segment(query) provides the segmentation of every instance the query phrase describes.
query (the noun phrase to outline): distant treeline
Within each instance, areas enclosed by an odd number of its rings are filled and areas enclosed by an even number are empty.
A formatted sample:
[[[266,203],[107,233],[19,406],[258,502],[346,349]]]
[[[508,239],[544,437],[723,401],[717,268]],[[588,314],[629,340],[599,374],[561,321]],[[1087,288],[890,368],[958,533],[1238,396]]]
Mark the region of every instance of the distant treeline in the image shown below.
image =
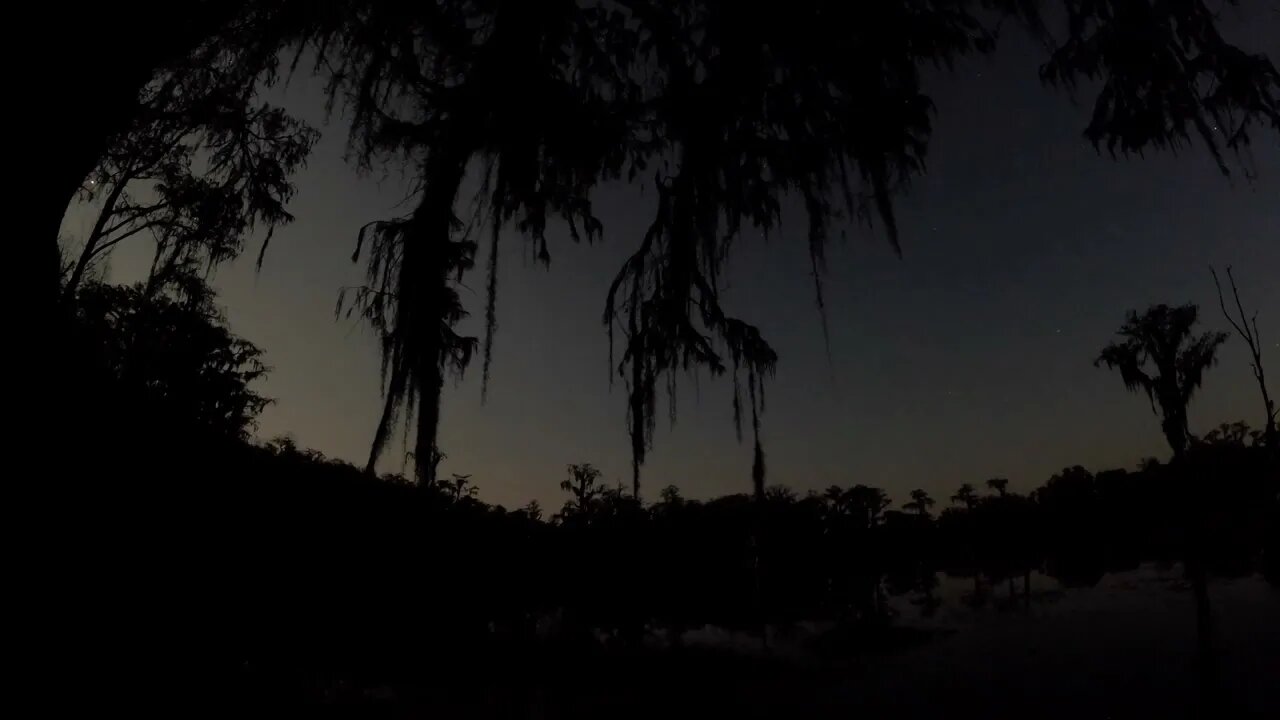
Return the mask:
[[[612,638],[625,644],[650,633],[678,641],[679,631],[709,624],[747,630],[799,621],[880,622],[887,619],[887,597],[907,595],[927,609],[936,606],[936,572],[975,578],[975,602],[1007,580],[1010,593],[1021,599],[1030,572],[1044,573],[1068,587],[1093,585],[1106,573],[1133,569],[1143,562],[1185,562],[1194,553],[1216,577],[1265,573],[1277,583],[1277,497],[1280,481],[1274,456],[1261,446],[1248,445],[1238,426],[1214,433],[1178,464],[1147,463],[1138,471],[1112,470],[1093,474],[1079,466],[1065,469],[1027,496],[1009,492],[1005,480],[993,479],[981,494],[968,485],[938,503],[921,491],[899,506],[880,489],[860,485],[801,496],[783,486],[770,487],[761,503],[742,493],[703,501],[685,499],[673,485],[653,504],[643,504],[621,489],[604,487],[591,465],[569,466],[564,507],[547,515],[534,503],[514,511],[480,502],[465,476],[423,488],[392,474],[376,480],[350,465],[279,442],[260,447],[241,444],[219,454],[220,471],[205,465],[209,497],[224,500],[225,524],[213,531],[223,545],[212,549],[228,573],[219,580],[248,645],[280,643],[276,649],[367,643],[412,654],[429,637],[428,646],[529,640],[537,634],[564,639]]]
[[[428,658],[447,663],[464,656],[515,661],[530,641],[635,646],[647,638],[678,643],[684,630],[707,625],[750,631],[804,621],[827,621],[843,627],[882,628],[893,618],[891,597],[906,597],[927,613],[939,607],[938,573],[973,579],[970,603],[998,596],[1028,601],[1031,574],[1042,573],[1069,587],[1093,585],[1107,572],[1130,570],[1144,562],[1183,563],[1205,609],[1207,578],[1258,573],[1280,583],[1280,461],[1262,435],[1237,422],[1195,439],[1170,463],[1147,460],[1135,471],[1066,468],[1026,496],[1012,491],[1003,477],[961,486],[945,499],[917,489],[900,499],[868,484],[852,484],[801,495],[783,486],[706,500],[691,500],[669,485],[649,504],[620,487],[608,487],[591,464],[569,465],[561,483],[563,507],[545,511],[534,502],[514,511],[482,502],[469,475],[423,483],[395,474],[378,477],[282,438],[262,445],[249,440],[257,413],[270,401],[249,388],[266,369],[255,346],[231,334],[203,281],[182,272],[125,289],[88,282],[79,294],[80,341],[97,374],[67,378],[82,401],[66,415],[76,445],[57,463],[63,478],[49,507],[60,509],[47,536],[97,538],[90,546],[72,545],[52,571],[92,588],[98,602],[69,614],[78,628],[130,644],[140,623],[160,631],[162,641],[226,649],[245,659],[275,658],[291,669],[379,663],[402,670]]]

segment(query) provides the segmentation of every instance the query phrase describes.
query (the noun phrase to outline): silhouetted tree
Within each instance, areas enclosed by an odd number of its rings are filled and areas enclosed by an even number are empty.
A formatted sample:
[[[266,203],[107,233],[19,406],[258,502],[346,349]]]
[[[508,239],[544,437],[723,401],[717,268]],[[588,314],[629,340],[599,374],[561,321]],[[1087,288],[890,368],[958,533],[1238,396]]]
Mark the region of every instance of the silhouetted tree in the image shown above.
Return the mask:
[[[308,617],[308,632],[325,623],[324,642],[360,635],[422,648],[437,638],[396,627],[397,611],[364,603],[356,610],[327,600],[332,586],[287,587],[292,578],[331,578],[381,603],[394,596],[421,618],[447,617],[449,637],[477,628],[504,594],[473,569],[504,560],[485,554],[443,568],[426,592],[401,570],[420,558],[403,550],[440,537],[436,528],[492,530],[502,516],[424,524],[423,508],[438,519],[435,438],[442,376],[465,368],[480,342],[455,332],[465,311],[455,291],[475,263],[475,224],[456,208],[468,164],[478,171],[484,208],[469,214],[492,224],[484,349],[492,347],[498,227],[515,224],[545,259],[546,217],[561,214],[588,239],[600,233],[586,200],[599,180],[653,169],[659,197],[654,222],[610,290],[607,320],[625,328],[626,342],[617,370],[627,381],[633,456],[633,497],[603,492],[612,516],[637,522],[639,467],[648,444],[660,378],[666,379],[674,418],[675,376],[689,366],[746,375],[734,396],[739,424],[748,401],[754,438],[753,482],[756,499],[767,500],[759,415],[776,355],[758,330],[720,305],[718,271],[744,227],[778,228],[781,198],[794,195],[806,205],[811,259],[818,279],[827,225],[845,215],[877,216],[897,243],[891,200],[922,168],[930,132],[929,99],[920,89],[918,67],[991,47],[996,24],[1013,15],[1048,43],[1047,81],[1069,84],[1081,76],[1100,89],[1088,135],[1097,145],[1125,153],[1202,138],[1225,171],[1223,152],[1246,144],[1251,123],[1276,121],[1277,72],[1269,61],[1224,42],[1206,2],[1101,3],[1067,0],[1067,33],[1047,33],[1035,2],[834,3],[799,0],[776,12],[705,0],[522,3],[496,0],[303,2],[146,2],[76,9],[46,2],[31,26],[57,30],[58,46],[41,56],[41,72],[18,68],[42,89],[25,102],[22,155],[16,169],[25,181],[16,265],[48,280],[21,320],[60,329],[52,250],[64,208],[119,135],[134,126],[141,91],[176,68],[220,67],[222,53],[233,53],[248,87],[270,76],[281,50],[306,37],[337,97],[350,97],[355,156],[367,165],[404,162],[420,185],[411,215],[368,227],[371,283],[352,297],[382,336],[387,397],[369,467],[397,420],[414,425],[417,488],[358,479],[342,463],[263,452],[251,461],[297,473],[321,511],[299,513],[290,492],[254,488],[275,502],[236,509],[269,518],[247,542],[232,533],[269,583],[251,594],[287,610],[262,617]],[[744,500],[735,497],[694,518],[726,517],[717,574],[741,580]],[[197,474],[239,485],[241,468],[230,458],[214,457]],[[285,534],[314,543],[308,558],[281,550]],[[878,501],[863,504],[869,528],[878,528]],[[335,528],[328,520],[339,516],[380,518]],[[284,516],[308,530],[295,536],[278,530]],[[894,533],[921,525],[894,512]],[[104,48],[86,73],[84,49]],[[273,574],[298,563],[306,567],[280,581]],[[73,357],[55,342],[53,358]],[[798,513],[802,502],[775,503]]]
[[[562,0],[536,5],[472,0],[454,3],[355,5],[341,33],[316,48],[335,95],[351,99],[354,146],[363,163],[388,156],[415,166],[421,190],[419,208],[408,217],[372,224],[362,238],[370,242],[370,284],[354,294],[354,305],[379,330],[387,360],[385,412],[370,456],[374,461],[401,409],[414,434],[420,457],[434,443],[442,374],[463,371],[479,341],[453,332],[463,313],[453,287],[474,266],[474,231],[486,218],[492,228],[483,348],[488,358],[494,335],[498,228],[514,220],[544,262],[549,256],[544,232],[547,215],[563,215],[574,237],[600,233],[586,197],[597,182],[626,172],[629,180],[656,164],[657,215],[608,291],[604,321],[627,336],[617,372],[626,384],[635,494],[656,411],[656,393],[665,388],[673,414],[677,373],[695,367],[746,377],[733,394],[738,428],[747,402],[754,438],[752,478],[757,496],[764,492],[764,454],[759,432],[764,380],[773,370],[777,355],[754,326],[729,314],[719,301],[719,269],[743,227],[775,228],[784,195],[803,199],[815,280],[819,280],[828,228],[834,219],[880,217],[895,248],[898,242],[891,197],[922,169],[930,129],[930,99],[921,92],[918,67],[990,50],[997,34],[986,24],[1012,15],[1054,50],[1044,80],[1070,86],[1080,76],[1102,79],[1106,88],[1088,132],[1093,142],[1126,152],[1181,143],[1208,118],[1230,132],[1226,141],[1200,134],[1225,169],[1221,146],[1235,148],[1247,141],[1250,123],[1275,118],[1276,75],[1266,58],[1242,53],[1219,38],[1213,19],[1198,2],[1162,7],[1141,18],[1183,31],[1151,34],[1140,24],[1089,5],[1073,5],[1064,42],[1048,31],[1035,2],[931,4],[924,8],[800,1],[781,13],[757,13],[735,4],[688,0],[588,5]],[[1153,79],[1121,52],[1082,53],[1078,46],[1099,35],[1137,38],[1193,65],[1174,63]],[[471,161],[480,166],[481,189],[468,222],[454,217],[464,171]],[[1135,118],[1128,110],[1153,89],[1178,97]],[[1219,89],[1209,97],[1188,90],[1201,80]]]
[[[1242,156],[1251,142],[1250,130],[1255,123],[1280,131],[1280,72],[1266,56],[1247,53],[1229,44],[1218,29],[1219,9],[1202,0],[1173,3],[1115,3],[1086,0],[1064,0],[1068,30],[1061,42],[1048,33],[1041,37],[1054,48],[1048,62],[1040,70],[1045,83],[1076,89],[1078,80],[1101,81],[1085,136],[1099,149],[1105,147],[1110,154],[1139,154],[1148,149],[1175,150],[1192,142],[1193,137],[1203,143],[1225,176],[1231,172],[1233,162],[1243,164]]]
[[[678,508],[685,502],[678,487],[674,485],[669,485],[660,490],[660,504],[667,508]]]
[[[1231,423],[1222,423],[1207,433],[1202,439],[1203,443],[1211,446],[1224,445],[1239,447],[1245,447],[1249,440],[1256,440],[1260,438],[1258,431],[1251,430],[1248,424],[1242,421]]]
[[[770,230],[779,224],[783,195],[801,196],[809,223],[808,242],[817,282],[830,220],[841,213],[864,218],[874,207],[896,248],[897,236],[890,198],[893,188],[919,169],[929,128],[928,100],[919,90],[916,63],[944,61],[975,48],[983,35],[962,12],[934,17],[945,29],[918,43],[921,17],[878,6],[800,2],[781,13],[759,13],[738,4],[687,2],[632,4],[640,25],[641,67],[650,68],[644,94],[652,99],[653,156],[663,164],[652,180],[658,196],[655,217],[610,287],[603,317],[612,335],[617,326],[626,338],[617,372],[626,384],[635,483],[652,437],[657,392],[665,388],[669,407],[676,406],[676,375],[694,367],[732,376],[734,420],[740,436],[743,415],[749,413],[753,440],[752,481],[757,497],[764,492],[765,461],[760,432],[765,380],[772,372],[778,356],[755,326],[731,315],[720,302],[721,266],[745,227]],[[877,42],[862,42],[873,27]],[[870,113],[871,108],[893,108],[889,113]],[[866,72],[867,67],[893,68],[884,72]],[[815,287],[819,306],[823,304],[820,284]]]
[[[1250,350],[1251,360],[1250,366],[1260,391],[1264,406],[1264,428],[1262,433],[1268,445],[1273,448],[1280,448],[1280,433],[1277,429],[1276,419],[1278,410],[1269,393],[1262,361],[1262,342],[1258,327],[1256,311],[1252,316],[1248,316],[1243,307],[1233,274],[1232,269],[1229,265],[1226,270],[1235,303],[1236,315],[1233,316],[1226,306],[1221,284],[1215,270],[1210,268],[1219,297],[1221,310],[1239,336],[1244,339]]]
[[[1064,469],[1053,476],[1035,492],[1035,501],[1040,509],[1046,540],[1047,572],[1068,587],[1093,586],[1105,571],[1102,556],[1103,538],[1094,530],[1099,524],[1099,505],[1094,475],[1079,465]]]
[[[301,167],[318,134],[282,110],[256,100],[256,69],[243,67],[238,57],[226,55],[210,58],[210,65],[176,68],[157,77],[142,90],[139,111],[128,129],[115,138],[81,190],[81,200],[97,206],[97,219],[87,236],[79,239],[79,258],[69,267],[63,288],[64,298],[73,297],[91,263],[109,254],[120,242],[145,232],[154,238],[155,252],[147,287],[154,287],[156,279],[203,264],[211,266],[241,254],[245,234],[260,223],[269,230],[292,219],[284,206],[294,191],[289,176]]]
[[[606,488],[598,482],[601,476],[601,472],[588,462],[583,464],[571,464],[567,466],[568,477],[560,483],[560,488],[564,491],[571,493],[572,499],[566,504],[562,515],[583,514],[589,512],[596,500],[602,496]]]
[[[754,443],[753,482],[757,496],[764,490],[764,457],[759,430],[764,380],[773,372],[778,356],[754,326],[729,314],[719,301],[720,267],[745,225],[767,232],[779,224],[784,194],[804,200],[817,307],[824,309],[821,275],[829,227],[833,218],[879,218],[894,249],[900,247],[892,197],[923,169],[930,129],[930,99],[921,91],[918,67],[992,49],[995,37],[973,3],[927,4],[927,9],[875,3],[791,2],[783,12],[759,12],[742,4],[687,1],[626,4],[638,18],[644,66],[651,69],[654,153],[664,163],[653,179],[658,196],[655,217],[610,287],[604,315],[612,336],[616,324],[627,338],[618,372],[627,385],[635,483],[652,437],[657,391],[666,389],[670,408],[675,407],[676,375],[695,366],[734,376],[734,421],[740,433],[743,399],[738,374],[744,370]],[[1126,153],[1180,146],[1196,133],[1226,173],[1223,146],[1235,150],[1248,143],[1251,123],[1263,121],[1280,130],[1280,75],[1268,59],[1232,48],[1218,35],[1213,12],[1201,2],[1162,3],[1130,13],[1113,12],[1109,4],[1068,1],[1066,35],[1050,32],[1037,2],[982,3],[1000,18],[1016,18],[1052,51],[1041,77],[1046,83],[1074,87],[1078,77],[1102,82],[1087,135],[1096,146]],[[1208,128],[1230,126],[1223,142]],[[1228,91],[1228,73],[1242,80]]]
[[[80,291],[78,318],[122,392],[142,406],[218,436],[245,439],[268,400],[249,387],[269,370],[261,361],[262,353],[255,345],[230,333],[208,287],[196,277],[184,276],[157,294],[140,284],[124,287],[89,282]],[[280,444],[281,448],[293,449],[291,444]]]
[[[786,506],[795,503],[797,499],[797,493],[792,489],[784,485],[772,485],[765,489],[765,498],[769,501],[778,505]]]
[[[470,499],[474,498],[477,492],[477,488],[470,481],[470,475],[463,475],[454,473],[449,480],[443,482],[442,485],[445,492],[454,502],[458,502],[464,499]]]
[[[911,501],[904,503],[903,508],[916,513],[922,518],[928,518],[930,515],[929,509],[936,503],[925,490],[919,489],[915,489],[910,492]]]
[[[181,7],[143,0],[120,8],[78,8],[73,12],[51,6],[33,8],[34,16],[27,19],[33,32],[42,34],[55,26],[60,45],[69,51],[47,54],[37,75],[30,67],[24,72],[40,79],[33,103],[43,109],[27,141],[44,150],[40,163],[22,171],[36,189],[24,220],[24,242],[44,251],[43,273],[54,270],[47,264],[66,207],[116,142],[152,107],[138,99],[156,79],[166,74],[175,77],[192,68],[228,68],[224,61],[234,57],[237,75],[250,90],[275,64],[287,27],[302,19],[301,4],[284,2],[200,2]],[[85,73],[84,49],[111,44],[112,53],[95,53],[93,73]],[[176,84],[157,88],[163,95],[180,95],[183,86]],[[50,291],[56,276],[49,274]]]
[[[978,501],[978,496],[972,484],[964,483],[951,498],[952,503],[963,505],[967,510],[972,510]]]
[[[1196,305],[1173,307],[1161,304],[1151,307],[1142,316],[1131,310],[1118,333],[1122,339],[1105,347],[1093,364],[1118,370],[1127,389],[1134,392],[1141,390],[1147,395],[1154,414],[1158,404],[1162,419],[1162,429],[1176,459],[1184,455],[1189,439],[1187,409],[1192,396],[1202,383],[1204,371],[1216,364],[1216,351],[1228,337],[1226,333],[1210,332],[1197,336],[1191,335],[1199,315]]]
[[[894,11],[878,8],[837,10],[816,2],[791,3],[784,15],[764,13],[780,53],[796,51],[790,46],[806,40],[811,53],[861,46],[865,55],[898,47],[888,39],[911,38],[933,42],[916,52],[943,51],[966,40],[977,50],[990,49],[996,34],[986,28],[1013,16],[1045,43],[1053,55],[1041,74],[1048,83],[1072,86],[1078,77],[1099,78],[1102,83],[1087,137],[1120,152],[1181,144],[1196,135],[1222,163],[1222,152],[1247,144],[1252,124],[1276,121],[1277,70],[1265,57],[1242,52],[1219,35],[1216,13],[1203,2],[1166,3],[1117,14],[1104,5],[1065,0],[1066,33],[1051,32],[1040,10],[1048,3],[1002,0],[990,3],[965,2]],[[247,68],[272,69],[281,47],[308,40],[318,49],[333,49],[333,60],[354,47],[384,43],[384,62],[400,61],[391,51],[404,37],[435,44],[440,51],[459,51],[459,39],[424,21],[446,21],[457,5],[469,4],[476,13],[498,3],[316,2],[201,2],[180,12],[161,2],[137,2],[111,11],[82,9],[70,14],[47,7],[31,20],[34,28],[57,27],[67,47],[86,48],[109,36],[121,50],[99,60],[93,79],[83,77],[83,60],[74,53],[47,60],[47,92],[40,96],[51,104],[36,145],[57,147],[40,139],[71,138],[47,165],[36,186],[49,188],[48,212],[42,214],[44,243],[52,240],[66,203],[99,160],[111,137],[128,126],[138,110],[135,96],[149,82],[172,65],[197,65],[211,53],[239,52]],[[630,21],[658,25],[662,20],[720,13],[726,18],[708,27],[738,32],[748,39],[756,26],[742,24],[734,8],[697,0],[668,3],[627,1],[610,15],[589,4],[580,13],[598,15],[601,25]],[[1101,52],[1088,52],[1101,37],[1116,39]],[[1144,92],[1161,99],[1137,113]],[[719,43],[734,36],[720,32],[703,43]],[[875,28],[885,34],[860,37],[862,27]],[[979,7],[996,12],[976,17],[969,12]],[[851,66],[867,58],[855,55],[843,64]],[[158,34],[151,22],[159,22],[167,31]],[[395,35],[402,29],[416,31],[418,35]]]
[[[951,537],[954,545],[948,549],[955,553],[950,557],[973,576],[973,588],[969,600],[975,607],[984,601],[981,591],[982,565],[978,556],[979,550],[978,523],[976,510],[981,507],[981,500],[972,484],[964,482],[951,498],[951,503],[963,505],[963,512],[953,508],[944,509],[939,518],[939,527],[943,534]]]
[[[990,489],[995,491],[999,497],[1005,497],[1007,493],[1007,488],[1009,480],[1005,478],[993,478],[986,481],[986,486]]]
[[[1092,585],[1105,573],[1130,568],[1127,558],[1163,559],[1165,466],[1147,473],[1101,472],[1096,477],[1081,467],[1065,469],[1036,492],[1034,502],[1015,493],[984,498],[971,510],[948,507],[935,524],[917,514],[889,511],[871,527],[863,527],[860,509],[835,490],[801,497],[784,487],[769,486],[762,504],[743,493],[702,502],[682,499],[673,488],[647,509],[620,485],[603,489],[594,468],[579,464],[566,474],[567,491],[581,487],[591,513],[578,516],[573,499],[560,522],[540,524],[534,511],[505,512],[472,499],[448,503],[445,481],[433,487],[372,480],[352,466],[294,449],[283,452],[253,449],[252,457],[268,471],[249,474],[231,465],[223,482],[254,488],[254,501],[229,514],[237,539],[249,534],[232,584],[269,590],[266,597],[239,611],[247,648],[279,632],[276,625],[298,626],[304,643],[317,618],[330,616],[322,644],[343,643],[337,660],[290,660],[336,664],[341,677],[362,653],[388,652],[384,672],[394,672],[401,661],[387,648],[449,666],[467,646],[480,645],[474,661],[492,666],[494,649],[520,653],[519,676],[528,679],[524,652],[544,647],[533,633],[554,632],[556,653],[573,652],[574,643],[632,643],[664,629],[674,645],[686,628],[707,624],[741,631],[764,621],[775,627],[802,620],[829,621],[862,646],[893,638],[885,595],[905,594],[927,614],[946,596],[933,593],[937,570],[1007,581],[1013,597],[1021,574],[1024,600],[1029,597],[1029,572],[1041,567],[1066,586]],[[1270,561],[1256,551],[1269,542],[1277,477],[1264,452],[1240,441],[1248,432],[1232,424],[1188,457],[1221,473],[1211,495],[1237,539],[1216,544],[1206,556],[1218,567],[1234,562],[1246,574]],[[750,562],[758,513],[765,517],[760,566],[765,582],[758,602],[750,597],[756,573]],[[268,539],[285,532],[290,544],[262,557]],[[593,664],[610,660],[598,647],[582,659]],[[361,599],[395,592],[403,602]],[[267,623],[259,616],[265,604],[279,609]],[[968,551],[975,541],[982,548],[979,564]],[[865,487],[859,494],[880,499],[884,493]],[[301,502],[309,512],[290,513]],[[508,679],[485,679],[502,687]]]
[[[286,455],[295,454],[298,452],[295,438],[291,434],[285,433],[273,437],[265,443],[265,447],[271,452],[276,455]]]
[[[883,512],[891,505],[891,501],[883,489],[858,484],[850,488],[847,492],[846,506],[851,514],[858,519],[860,526],[864,529],[870,529],[876,527],[881,521]]]
[[[415,427],[413,446],[420,457],[435,449],[443,377],[446,372],[463,373],[480,341],[456,334],[456,324],[466,315],[455,286],[474,265],[479,227],[487,222],[490,231],[485,343],[485,384],[494,333],[498,248],[502,226],[514,221],[532,242],[540,260],[549,262],[545,229],[550,215],[566,218],[575,237],[595,238],[599,230],[587,193],[600,176],[615,175],[627,148],[618,111],[626,96],[616,92],[615,37],[627,28],[607,25],[609,13],[568,0],[531,3],[473,2],[376,4],[355,13],[339,42],[319,48],[322,67],[331,67],[331,97],[347,98],[353,120],[352,147],[364,167],[380,161],[407,162],[415,174],[417,207],[407,216],[368,224],[359,235],[355,257],[368,245],[368,286],[354,289],[347,308],[359,312],[381,335],[385,402],[368,463],[371,470],[398,420]],[[465,222],[456,215],[465,173],[474,162],[482,178]],[[419,464],[415,471],[429,483],[433,469]]]
[[[540,503],[536,500],[530,500],[520,511],[533,522],[541,522],[543,519],[543,511]]]

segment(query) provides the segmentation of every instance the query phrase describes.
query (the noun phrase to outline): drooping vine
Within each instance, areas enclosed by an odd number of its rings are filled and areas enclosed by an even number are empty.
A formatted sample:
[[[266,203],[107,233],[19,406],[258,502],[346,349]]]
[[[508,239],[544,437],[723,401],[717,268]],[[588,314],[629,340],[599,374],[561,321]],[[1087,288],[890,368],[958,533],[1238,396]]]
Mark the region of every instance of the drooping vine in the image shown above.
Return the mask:
[[[635,253],[624,264],[609,290],[604,313],[612,348],[614,331],[621,326],[625,341],[617,372],[627,385],[634,493],[639,493],[640,468],[651,445],[658,384],[665,378],[668,406],[674,417],[677,375],[699,368],[732,376],[734,420],[740,437],[744,414],[749,415],[752,433],[752,485],[757,494],[764,493],[765,457],[761,434],[765,382],[776,368],[777,355],[757,327],[726,312],[721,297],[721,273],[734,244],[748,228],[767,233],[781,226],[784,205],[799,199],[805,216],[816,303],[826,333],[825,302],[822,283],[830,224],[880,217],[891,245],[898,249],[898,228],[890,198],[923,169],[932,105],[921,89],[917,64],[977,49],[984,37],[981,27],[959,12],[940,22],[903,8],[848,4],[802,3],[784,17],[729,3],[679,2],[661,6],[633,2],[642,31],[646,65],[656,69],[644,78],[650,112],[646,129],[656,146],[651,153],[665,169],[654,176],[658,196],[654,218]]]
[[[405,162],[415,182],[416,209],[409,216],[367,225],[357,242],[356,260],[368,243],[368,284],[340,298],[340,307],[362,315],[380,335],[383,364],[384,405],[367,466],[372,473],[396,423],[414,431],[413,453],[419,483],[434,482],[440,399],[445,375],[462,375],[478,347],[483,353],[482,395],[487,389],[497,322],[498,260],[502,228],[513,226],[527,238],[541,263],[550,263],[546,222],[555,215],[567,221],[572,239],[595,240],[602,226],[592,213],[589,192],[601,178],[616,177],[628,152],[622,94],[608,88],[620,75],[614,63],[613,36],[603,31],[617,16],[567,0],[525,3],[496,0],[461,0],[413,8],[374,4],[348,31],[331,70],[331,93],[345,92],[353,111],[352,147],[363,161],[379,155]],[[456,288],[475,264],[475,235],[484,223],[490,231],[483,342],[457,334],[455,327],[466,315]],[[474,222],[460,223],[454,209],[469,194]],[[477,191],[469,192],[466,180],[473,169],[484,179]]]
[[[372,472],[387,443],[394,425],[402,420],[407,433],[416,418],[416,434],[413,445],[416,471],[420,482],[433,483],[435,463],[422,460],[438,456],[435,440],[439,422],[439,407],[444,377],[449,371],[461,376],[475,351],[477,339],[460,335],[453,329],[467,315],[454,285],[473,266],[476,246],[460,229],[452,207],[464,167],[460,153],[427,162],[421,172],[426,181],[417,210],[407,217],[368,224],[360,233],[353,259],[358,259],[365,244],[369,244],[368,285],[355,290],[346,311],[357,311],[378,333],[381,345],[384,404],[366,468]]]
[[[654,175],[659,195],[655,217],[609,290],[604,317],[610,333],[610,367],[627,385],[627,423],[632,445],[633,491],[651,443],[658,386],[664,384],[673,421],[679,375],[696,367],[734,376],[735,422],[750,412],[753,437],[753,486],[764,486],[764,453],[760,435],[764,385],[778,358],[758,329],[725,310],[719,277],[735,243],[748,231],[777,232],[785,206],[805,215],[815,302],[827,336],[823,276],[832,225],[878,221],[894,250],[900,247],[893,198],[924,170],[933,107],[921,86],[920,68],[991,50],[998,33],[985,21],[1013,18],[1046,43],[1052,55],[1041,79],[1069,87],[1082,76],[1104,84],[1087,136],[1117,153],[1179,145],[1197,134],[1221,163],[1222,149],[1246,146],[1251,122],[1280,127],[1279,76],[1266,56],[1248,54],[1223,41],[1204,2],[1148,4],[1113,13],[1112,4],[1064,0],[1071,28],[1061,44],[1048,34],[1036,0],[991,0],[870,3],[805,0],[766,6],[726,0],[445,0],[436,2],[353,2],[339,32],[319,36],[319,66],[352,108],[352,149],[366,168],[373,157],[401,159],[418,181],[419,212],[375,227],[393,237],[396,281],[374,284],[368,299],[397,306],[384,320],[388,398],[375,447],[380,447],[404,404],[406,431],[418,409],[417,456],[439,458],[434,439],[442,373],[464,368],[477,344],[483,353],[482,397],[487,393],[496,335],[499,254],[503,229],[517,229],[537,262],[550,264],[548,223],[561,218],[573,239],[594,240],[603,230],[591,211],[590,192],[604,180]],[[489,228],[483,343],[447,335],[461,314],[451,289],[474,264],[476,223],[451,225],[454,206],[475,169],[484,180],[472,203]],[[614,330],[625,335],[619,364],[612,360]],[[431,169],[444,153],[455,155],[447,172]],[[383,263],[375,260],[369,271],[385,281]],[[1111,42],[1132,35],[1141,43]]]

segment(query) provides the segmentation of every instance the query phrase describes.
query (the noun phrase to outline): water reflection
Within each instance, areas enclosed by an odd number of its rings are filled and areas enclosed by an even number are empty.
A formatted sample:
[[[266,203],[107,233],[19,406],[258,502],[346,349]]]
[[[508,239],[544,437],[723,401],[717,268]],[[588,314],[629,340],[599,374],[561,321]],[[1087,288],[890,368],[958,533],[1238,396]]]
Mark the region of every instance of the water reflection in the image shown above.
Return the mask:
[[[838,666],[844,675],[838,705],[911,717],[933,717],[941,707],[954,717],[968,709],[1034,713],[1039,717],[1095,717],[1101,707],[1119,716],[1181,716],[1212,714],[1226,718],[1280,711],[1280,591],[1257,576],[1213,581],[1208,585],[1212,618],[1211,657],[1200,657],[1194,591],[1181,565],[1144,564],[1134,571],[1106,574],[1092,587],[1068,589],[1052,578],[1035,572],[1013,584],[980,580],[975,603],[974,578],[938,574],[931,607],[921,592],[888,597],[902,644],[893,649],[824,641],[839,631],[829,624],[802,624],[787,631],[772,629],[771,652],[801,663]],[[686,635],[685,642],[734,647],[745,652],[759,652],[759,641],[754,636],[706,629]]]

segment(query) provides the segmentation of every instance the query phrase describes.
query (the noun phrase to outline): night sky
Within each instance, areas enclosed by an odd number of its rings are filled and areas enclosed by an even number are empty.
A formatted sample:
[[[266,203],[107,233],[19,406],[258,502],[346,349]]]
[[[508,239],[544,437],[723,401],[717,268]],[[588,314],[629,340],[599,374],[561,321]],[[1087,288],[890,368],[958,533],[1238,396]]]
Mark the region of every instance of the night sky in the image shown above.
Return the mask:
[[[1202,148],[1113,161],[1080,138],[1090,108],[1041,87],[1035,74],[1042,54],[1019,34],[1010,32],[998,54],[928,77],[938,110],[927,175],[897,205],[905,256],[898,260],[880,233],[857,226],[830,248],[827,287],[831,354],[824,348],[799,213],[769,239],[743,237],[728,271],[727,310],[758,325],[781,355],[762,428],[771,481],[803,490],[858,483],[882,486],[900,503],[912,487],[924,487],[942,501],[960,484],[1005,475],[1019,491],[1034,488],[1063,466],[1132,467],[1144,456],[1169,454],[1146,398],[1126,393],[1117,374],[1091,365],[1129,309],[1160,302],[1199,302],[1206,328],[1225,329],[1207,266],[1234,264],[1247,306],[1257,309],[1276,394],[1280,389],[1280,149],[1276,133],[1258,129],[1253,150],[1257,181],[1224,180]],[[651,218],[653,193],[615,185],[601,189],[595,202],[606,231],[603,244],[576,247],[561,231],[549,273],[527,261],[527,249],[513,232],[505,238],[499,285],[499,325],[489,401],[480,405],[478,358],[464,381],[446,392],[439,443],[448,456],[441,473],[471,473],[483,499],[514,507],[534,498],[558,508],[565,464],[592,461],[612,482],[630,482],[624,387],[610,388],[607,338],[600,320],[607,286]],[[344,160],[345,126],[336,118],[298,181],[294,223],[276,232],[261,273],[255,271],[256,239],[242,259],[215,276],[234,331],[263,347],[274,372],[258,389],[277,400],[260,419],[261,438],[292,432],[298,443],[363,465],[381,406],[376,340],[358,321],[333,318],[338,289],[363,282],[363,266],[350,263],[357,228],[394,213],[406,190],[398,178],[359,177]],[[660,423],[643,479],[647,497],[673,482],[691,497],[749,490],[751,450],[734,439],[728,380],[682,381],[678,425]],[[1263,412],[1242,341],[1231,340],[1190,408],[1193,433],[1239,418],[1259,427]],[[323,120],[319,83],[300,78],[274,96],[317,125]],[[1230,39],[1277,56],[1280,16],[1271,13],[1229,33]],[[150,249],[139,245],[121,249],[112,260],[111,278],[131,280],[144,270]],[[481,334],[484,276],[481,270],[468,277],[464,298],[474,316],[462,329]],[[68,214],[65,229],[78,233],[92,221],[81,209]],[[383,468],[398,471],[400,451],[393,447]]]

